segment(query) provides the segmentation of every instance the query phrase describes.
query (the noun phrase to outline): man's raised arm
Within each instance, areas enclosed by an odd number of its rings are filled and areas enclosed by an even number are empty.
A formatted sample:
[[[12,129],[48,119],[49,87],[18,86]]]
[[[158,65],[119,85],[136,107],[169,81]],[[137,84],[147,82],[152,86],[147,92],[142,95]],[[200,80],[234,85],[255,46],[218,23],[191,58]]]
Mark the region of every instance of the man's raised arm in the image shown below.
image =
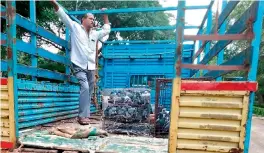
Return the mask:
[[[69,27],[70,31],[71,30],[73,29],[74,21],[73,22],[70,18],[64,11],[57,3],[56,0],[51,0],[51,2],[55,10],[55,12],[66,26]]]

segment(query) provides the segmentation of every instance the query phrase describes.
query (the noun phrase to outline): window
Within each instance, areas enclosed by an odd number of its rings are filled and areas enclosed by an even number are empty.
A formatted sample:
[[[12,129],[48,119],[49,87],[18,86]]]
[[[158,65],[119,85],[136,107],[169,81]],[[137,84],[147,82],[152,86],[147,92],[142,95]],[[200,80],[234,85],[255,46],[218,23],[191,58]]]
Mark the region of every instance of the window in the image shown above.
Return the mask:
[[[156,79],[157,78],[165,78],[165,76],[163,75],[131,75],[130,78],[130,87],[143,87],[147,88],[151,87],[150,88],[154,87]]]

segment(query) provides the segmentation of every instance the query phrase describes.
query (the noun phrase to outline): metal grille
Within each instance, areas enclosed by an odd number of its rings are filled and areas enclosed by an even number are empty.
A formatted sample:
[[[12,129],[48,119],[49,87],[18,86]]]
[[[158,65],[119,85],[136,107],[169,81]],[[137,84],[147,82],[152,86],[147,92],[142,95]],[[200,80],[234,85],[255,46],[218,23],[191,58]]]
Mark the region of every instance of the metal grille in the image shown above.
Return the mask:
[[[154,126],[155,136],[159,137],[160,136],[167,136],[167,135],[169,131],[169,126],[170,112],[171,102],[172,84],[172,79],[156,79],[156,86],[155,105],[155,124]]]

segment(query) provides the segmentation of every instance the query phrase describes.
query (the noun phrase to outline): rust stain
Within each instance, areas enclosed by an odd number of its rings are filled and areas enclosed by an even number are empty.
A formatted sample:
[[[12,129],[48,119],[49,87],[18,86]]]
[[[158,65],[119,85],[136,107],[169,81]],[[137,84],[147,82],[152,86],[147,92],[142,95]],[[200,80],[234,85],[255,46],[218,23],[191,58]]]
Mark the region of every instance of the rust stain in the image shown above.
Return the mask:
[[[8,59],[12,59],[12,50],[9,46],[7,49],[7,57]]]
[[[219,114],[201,114],[200,117],[205,118],[221,119],[236,120],[240,119],[237,117],[239,116],[233,115]]]
[[[232,148],[231,151],[230,149],[228,153],[242,153],[244,151],[240,148]]]
[[[235,127],[229,126],[215,125],[211,125],[207,124],[209,125],[200,125],[199,128],[204,129],[220,130],[227,131],[235,131],[238,129]]]

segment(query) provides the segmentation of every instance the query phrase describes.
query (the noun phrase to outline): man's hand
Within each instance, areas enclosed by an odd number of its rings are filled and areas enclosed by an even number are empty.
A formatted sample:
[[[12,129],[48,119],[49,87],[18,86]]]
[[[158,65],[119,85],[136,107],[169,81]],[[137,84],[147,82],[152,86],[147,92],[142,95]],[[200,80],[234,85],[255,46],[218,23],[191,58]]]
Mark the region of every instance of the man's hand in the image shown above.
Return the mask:
[[[99,10],[103,11],[107,10],[107,8],[102,8]]]
[[[105,24],[109,24],[108,15],[106,14],[103,15],[104,21]],[[103,8],[99,10],[104,11],[108,9],[106,8]]]

